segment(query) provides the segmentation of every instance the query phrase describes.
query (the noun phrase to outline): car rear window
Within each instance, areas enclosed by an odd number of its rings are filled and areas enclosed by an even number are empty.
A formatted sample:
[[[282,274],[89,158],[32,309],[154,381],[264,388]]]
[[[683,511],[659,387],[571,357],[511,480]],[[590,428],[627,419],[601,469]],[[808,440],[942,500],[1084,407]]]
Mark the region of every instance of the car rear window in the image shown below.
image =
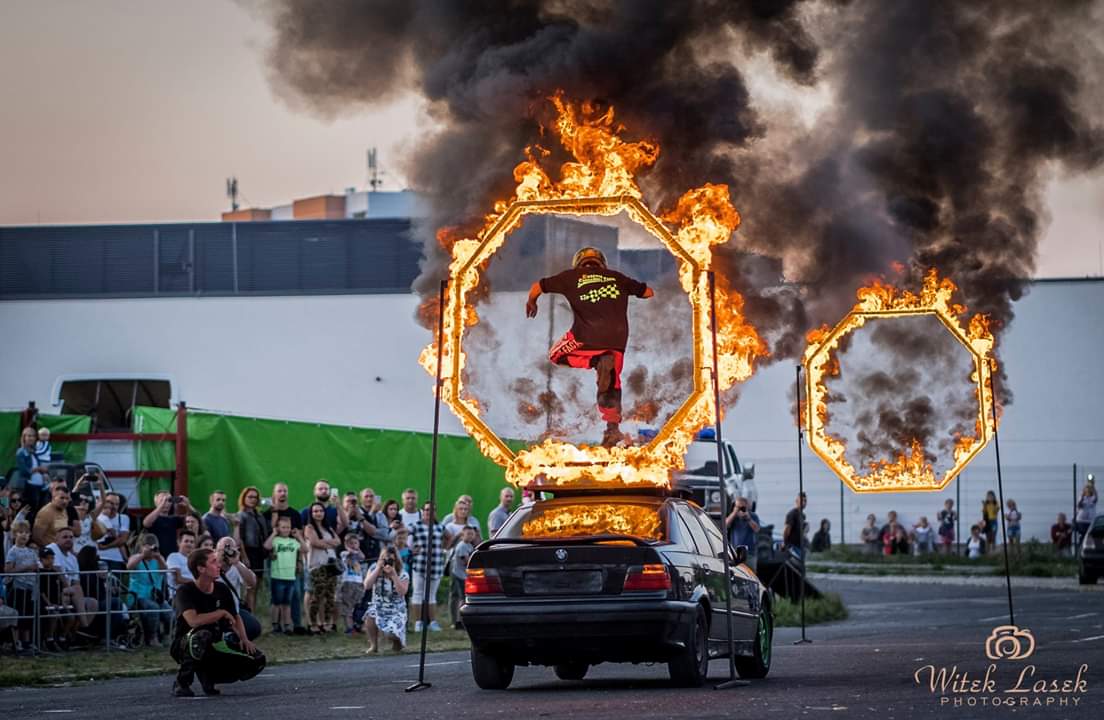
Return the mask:
[[[666,531],[663,506],[659,504],[581,501],[577,503],[537,503],[520,509],[496,537],[527,539],[546,539],[583,537],[604,534],[629,535],[649,540],[665,540]]]

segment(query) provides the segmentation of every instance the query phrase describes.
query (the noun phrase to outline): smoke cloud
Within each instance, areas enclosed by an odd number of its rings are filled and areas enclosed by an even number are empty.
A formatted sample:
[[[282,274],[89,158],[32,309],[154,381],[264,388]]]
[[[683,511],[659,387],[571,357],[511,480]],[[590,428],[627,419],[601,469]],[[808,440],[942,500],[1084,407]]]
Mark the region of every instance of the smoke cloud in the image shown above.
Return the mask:
[[[1091,115],[1103,98],[1092,70],[1104,66],[1098,32],[1103,14],[1099,3],[1080,1],[983,0],[969,3],[768,0],[759,2],[652,0],[612,3],[589,0],[516,0],[498,3],[273,0],[262,5],[276,32],[269,58],[273,84],[283,96],[323,114],[356,112],[412,88],[423,96],[439,128],[415,146],[404,171],[414,187],[429,196],[433,213],[423,229],[427,258],[416,291],[433,294],[446,265],[432,233],[440,226],[478,223],[493,198],[507,196],[524,147],[538,140],[545,98],[560,88],[570,97],[612,104],[632,136],[657,140],[662,156],[643,184],[650,205],[659,209],[703,182],[726,182],[745,222],[729,247],[719,251],[720,268],[747,299],[746,314],[768,339],[775,359],[799,357],[808,328],[836,321],[854,303],[854,290],[900,262],[914,287],[929,266],[954,279],[969,311],[990,313],[998,338],[1034,269],[1037,241],[1046,221],[1042,200],[1043,184],[1052,173],[1092,173],[1104,162],[1104,131]],[[793,94],[824,92],[832,99],[811,123],[770,111],[749,91],[749,67]],[[869,436],[888,435],[901,423],[926,428],[931,421],[921,396],[867,428]],[[897,366],[909,357],[900,345],[877,343]],[[652,374],[637,376],[627,367],[632,382],[646,389]],[[771,259],[774,266],[748,263],[748,252]],[[998,377],[998,394],[1008,402],[1007,383]]]

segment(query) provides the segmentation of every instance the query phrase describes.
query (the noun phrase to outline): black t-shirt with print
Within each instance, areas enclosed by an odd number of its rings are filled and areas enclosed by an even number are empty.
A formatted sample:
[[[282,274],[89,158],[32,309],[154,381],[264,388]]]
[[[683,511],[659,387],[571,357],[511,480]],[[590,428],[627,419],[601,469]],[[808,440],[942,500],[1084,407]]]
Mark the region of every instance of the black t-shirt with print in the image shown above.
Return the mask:
[[[585,266],[568,270],[540,280],[541,292],[562,294],[567,299],[574,313],[572,332],[576,340],[583,344],[584,349],[611,349],[624,351],[629,333],[627,311],[629,296],[642,297],[647,289],[646,284],[628,277],[616,271],[590,266]]]
[[[211,593],[205,593],[192,582],[185,582],[179,586],[174,601],[174,610],[177,617],[176,630],[176,638],[179,639],[192,629],[184,619],[183,614],[186,610],[194,610],[198,615],[221,609],[228,611],[232,615],[238,615],[232,592],[225,584],[216,582]],[[229,629],[228,626],[219,629]]]

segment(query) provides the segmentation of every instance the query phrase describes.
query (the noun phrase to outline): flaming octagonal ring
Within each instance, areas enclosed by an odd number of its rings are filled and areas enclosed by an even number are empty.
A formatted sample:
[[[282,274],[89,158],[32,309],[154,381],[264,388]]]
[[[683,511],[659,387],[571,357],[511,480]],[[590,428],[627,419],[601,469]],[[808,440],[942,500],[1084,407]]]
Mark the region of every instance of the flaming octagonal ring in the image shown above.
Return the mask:
[[[634,195],[625,196],[540,200],[517,200],[507,206],[491,227],[478,240],[460,240],[454,244],[443,322],[442,375],[442,397],[486,456],[505,468],[506,480],[521,487],[543,477],[543,483],[556,485],[605,483],[668,485],[670,468],[681,467],[683,456],[696,431],[712,418],[713,405],[710,378],[712,360],[708,284],[709,248],[696,252],[681,245],[677,237]],[[680,260],[680,280],[692,307],[694,377],[692,392],[650,442],[637,448],[579,446],[550,439],[516,453],[480,418],[477,404],[464,396],[462,376],[465,360],[462,344],[464,331],[473,310],[467,306],[466,294],[478,284],[479,267],[501,247],[507,235],[520,224],[526,214],[558,214],[611,216],[623,212],[655,237]]]
[[[991,378],[998,365],[992,355],[994,340],[988,329],[987,317],[979,314],[972,317],[965,329],[958,319],[965,309],[950,305],[950,298],[956,287],[948,280],[940,281],[933,269],[925,278],[920,296],[909,293],[898,294],[895,289],[880,284],[858,291],[860,301],[831,331],[814,333],[804,355],[806,401],[802,410],[809,446],[847,486],[856,492],[937,491],[947,486],[988,443],[996,429],[996,416]],[[896,461],[880,461],[872,463],[870,472],[861,475],[845,458],[846,446],[842,440],[829,434],[826,427],[828,421],[826,376],[838,373],[838,366],[833,360],[833,353],[843,337],[864,325],[868,319],[933,315],[971,355],[973,370],[970,376],[978,403],[974,436],[963,435],[956,440],[953,465],[938,479],[918,441],[914,439],[909,455],[902,453]]]

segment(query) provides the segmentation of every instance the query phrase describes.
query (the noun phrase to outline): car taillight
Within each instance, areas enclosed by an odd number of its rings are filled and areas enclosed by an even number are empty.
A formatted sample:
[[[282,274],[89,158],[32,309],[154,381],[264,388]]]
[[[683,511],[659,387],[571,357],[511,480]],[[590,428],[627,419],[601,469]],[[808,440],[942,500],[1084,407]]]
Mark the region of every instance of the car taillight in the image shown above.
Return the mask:
[[[630,569],[624,581],[623,591],[648,591],[669,590],[671,586],[671,581],[665,565],[661,564],[648,564]]]
[[[497,571],[480,568],[469,568],[464,583],[464,590],[466,595],[491,594],[502,594],[503,590]]]

